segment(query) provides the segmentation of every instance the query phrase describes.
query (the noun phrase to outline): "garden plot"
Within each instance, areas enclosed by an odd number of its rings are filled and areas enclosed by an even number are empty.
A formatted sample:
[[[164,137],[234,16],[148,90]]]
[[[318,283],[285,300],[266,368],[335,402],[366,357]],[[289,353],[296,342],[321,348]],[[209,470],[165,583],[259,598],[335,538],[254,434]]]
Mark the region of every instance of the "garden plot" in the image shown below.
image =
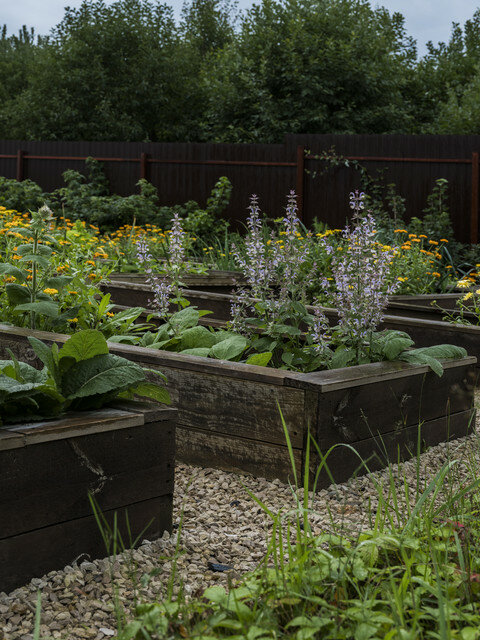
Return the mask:
[[[468,357],[443,362],[445,370],[441,378],[424,366],[398,362],[375,363],[331,371],[302,374],[157,350],[111,343],[110,352],[132,360],[143,367],[156,369],[168,375],[168,389],[179,412],[177,430],[177,460],[189,463],[251,473],[256,476],[287,480],[291,475],[290,459],[279,412],[283,415],[293,451],[297,473],[303,473],[308,429],[323,452],[340,443],[352,445],[364,459],[374,458],[369,462],[375,469],[397,459],[398,449],[405,458],[415,452],[419,426],[422,422],[422,442],[427,445],[466,435],[471,425],[476,358]],[[35,358],[27,338],[32,331],[4,326],[0,328],[0,358],[10,349],[19,359],[33,363]],[[340,482],[347,480],[358,466],[358,458],[350,448],[336,448],[334,455],[339,461],[333,466],[334,478]],[[36,336],[47,343],[64,342],[67,336],[37,332]],[[319,487],[330,483],[328,476],[322,473]]]

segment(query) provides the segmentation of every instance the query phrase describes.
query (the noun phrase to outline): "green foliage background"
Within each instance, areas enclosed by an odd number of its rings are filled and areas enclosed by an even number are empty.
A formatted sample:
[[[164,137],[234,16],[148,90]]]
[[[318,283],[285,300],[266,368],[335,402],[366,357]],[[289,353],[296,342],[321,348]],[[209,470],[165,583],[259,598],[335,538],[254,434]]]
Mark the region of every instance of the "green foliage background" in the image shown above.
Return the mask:
[[[281,142],[285,133],[476,133],[480,131],[480,9],[462,26],[453,24],[450,42],[428,45],[428,54],[418,60],[415,42],[406,32],[403,15],[372,7],[367,0],[263,0],[240,14],[229,0],[191,0],[185,5],[179,23],[175,22],[171,7],[156,0],[117,0],[107,6],[103,0],[85,0],[79,8],[67,8],[62,21],[46,36],[38,37],[26,27],[16,35],[9,35],[5,27],[0,38],[0,85],[3,90],[0,105],[0,139],[244,142]]]

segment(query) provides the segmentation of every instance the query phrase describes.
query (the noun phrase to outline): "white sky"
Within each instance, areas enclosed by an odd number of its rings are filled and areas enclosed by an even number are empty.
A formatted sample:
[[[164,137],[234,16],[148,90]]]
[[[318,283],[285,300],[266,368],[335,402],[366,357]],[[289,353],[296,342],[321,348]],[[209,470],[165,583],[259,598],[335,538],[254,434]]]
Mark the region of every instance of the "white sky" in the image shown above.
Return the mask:
[[[407,32],[416,39],[420,55],[425,52],[425,44],[429,39],[435,42],[448,40],[452,22],[458,22],[462,24],[473,15],[476,8],[480,6],[480,0],[382,0],[371,0],[372,5],[382,5],[392,11],[400,11],[406,19]],[[7,24],[8,33],[16,32],[24,23],[29,27],[33,26],[38,34],[47,34],[62,18],[65,5],[72,7],[80,6],[82,0],[0,0],[0,25]],[[184,0],[166,0],[174,9],[178,16]],[[240,8],[247,8],[253,4],[255,0],[239,0],[238,4]]]

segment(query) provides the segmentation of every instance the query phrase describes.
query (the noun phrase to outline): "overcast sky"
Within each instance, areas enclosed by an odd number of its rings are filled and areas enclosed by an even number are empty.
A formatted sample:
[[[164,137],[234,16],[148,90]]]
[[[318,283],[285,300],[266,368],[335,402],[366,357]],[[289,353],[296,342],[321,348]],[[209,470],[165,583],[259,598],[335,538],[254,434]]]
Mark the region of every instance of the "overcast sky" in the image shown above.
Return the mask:
[[[406,19],[407,32],[416,39],[420,55],[425,52],[425,43],[429,40],[436,42],[448,40],[453,20],[462,24],[472,16],[476,8],[480,6],[480,0],[385,0],[381,2],[371,0],[373,5],[382,5],[392,11],[400,11]],[[16,32],[22,25],[33,26],[38,34],[46,34],[62,19],[64,6],[76,7],[81,5],[81,0],[0,0],[0,24],[7,24],[9,33]],[[177,17],[184,0],[165,0],[174,7]],[[239,8],[247,8],[253,4],[255,0],[239,0]]]

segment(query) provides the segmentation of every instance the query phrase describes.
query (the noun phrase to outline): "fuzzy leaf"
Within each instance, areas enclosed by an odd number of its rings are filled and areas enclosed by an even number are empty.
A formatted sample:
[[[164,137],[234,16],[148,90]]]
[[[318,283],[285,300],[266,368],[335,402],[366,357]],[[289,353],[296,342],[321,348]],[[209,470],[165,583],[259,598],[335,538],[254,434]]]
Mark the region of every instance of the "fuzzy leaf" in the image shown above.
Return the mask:
[[[17,305],[15,308],[16,311],[32,311],[40,315],[53,318],[57,317],[59,312],[59,305],[56,303],[48,301],[40,301],[36,302],[32,302],[24,304]]]
[[[26,303],[31,300],[30,294],[27,288],[15,283],[10,283],[5,286],[5,290],[10,304],[15,305]]]
[[[273,356],[272,352],[266,352],[262,353],[256,353],[252,355],[246,360],[246,364],[254,365],[259,366],[267,366]]]
[[[68,400],[102,394],[102,395],[113,391],[122,391],[145,380],[145,375],[143,370],[139,365],[120,357],[110,354],[104,354],[78,361],[62,378],[62,392]]]
[[[231,360],[241,354],[247,346],[247,341],[243,336],[237,335],[232,335],[232,336],[214,345],[210,350],[210,355],[212,355],[216,358],[226,360]]]
[[[187,355],[191,355],[204,357],[208,357],[210,353],[210,348],[208,347],[198,347],[200,348],[196,348],[186,349],[180,352],[181,353]]]
[[[203,326],[195,326],[184,331],[181,335],[180,347],[182,351],[189,349],[192,349],[205,347],[209,348],[213,346],[217,341],[214,334],[205,327]]]
[[[135,386],[130,389],[136,395],[153,399],[161,403],[169,405],[171,404],[171,400],[170,395],[167,390],[163,387],[153,383],[145,382]]]
[[[72,357],[78,362],[91,358],[98,355],[108,354],[108,345],[106,340],[101,332],[93,329],[77,332],[69,338],[59,352],[59,358]]]

